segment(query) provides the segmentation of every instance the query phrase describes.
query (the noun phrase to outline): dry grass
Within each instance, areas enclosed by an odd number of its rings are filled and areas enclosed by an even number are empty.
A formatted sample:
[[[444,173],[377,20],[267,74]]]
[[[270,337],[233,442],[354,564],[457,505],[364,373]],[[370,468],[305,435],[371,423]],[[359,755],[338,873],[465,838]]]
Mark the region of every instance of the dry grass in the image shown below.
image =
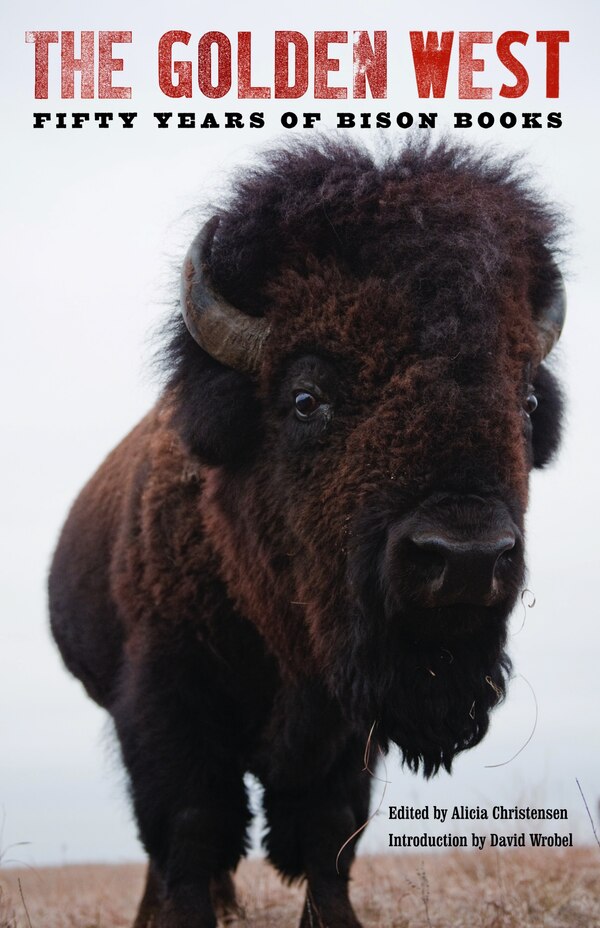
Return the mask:
[[[426,856],[396,854],[360,858],[354,869],[352,895],[355,907],[366,928],[556,928],[589,928],[600,925],[600,852],[599,848],[561,850],[462,851]],[[88,865],[30,870],[3,870],[0,874],[0,928],[129,928],[142,887],[144,867],[133,865]],[[247,916],[239,921],[240,928],[295,928],[299,918],[303,894],[302,888],[284,888],[272,869],[261,860],[243,861],[235,878]]]

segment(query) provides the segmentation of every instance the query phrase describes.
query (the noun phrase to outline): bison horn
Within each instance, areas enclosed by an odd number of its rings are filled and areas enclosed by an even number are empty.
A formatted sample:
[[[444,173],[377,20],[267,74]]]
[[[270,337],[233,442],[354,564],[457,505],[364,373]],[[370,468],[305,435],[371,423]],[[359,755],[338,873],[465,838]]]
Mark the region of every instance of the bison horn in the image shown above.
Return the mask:
[[[186,325],[194,340],[210,355],[225,366],[249,374],[256,374],[260,366],[262,351],[271,327],[265,319],[249,316],[232,306],[213,290],[210,274],[206,262],[206,253],[209,249],[219,222],[219,217],[213,217],[203,227],[194,239],[184,260],[181,281],[181,310]]]
[[[543,309],[536,322],[538,342],[540,353],[540,360],[544,359],[554,347],[560,337],[566,316],[566,291],[562,275],[559,270],[555,267],[555,278],[553,284],[551,298]]]

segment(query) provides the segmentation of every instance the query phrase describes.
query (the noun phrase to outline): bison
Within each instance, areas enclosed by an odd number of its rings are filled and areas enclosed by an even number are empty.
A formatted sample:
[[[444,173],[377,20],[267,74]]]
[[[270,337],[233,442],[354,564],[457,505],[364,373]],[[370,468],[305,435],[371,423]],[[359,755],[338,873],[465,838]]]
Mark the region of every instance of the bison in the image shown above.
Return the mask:
[[[232,194],[205,217],[182,265],[180,312],[170,321],[163,352],[165,387],[155,406],[108,457],[75,502],[59,540],[50,575],[51,628],[67,666],[115,722],[141,839],[149,857],[148,877],[135,928],[207,928],[237,909],[232,874],[245,851],[250,814],[243,776],[250,771],[263,784],[267,857],[287,880],[307,880],[301,927],[359,928],[347,891],[359,830],[368,818],[371,773],[364,757],[397,745],[405,764],[429,777],[483,737],[508,679],[507,619],[524,585],[524,523],[530,470],[547,464],[558,444],[562,402],[558,384],[544,363],[563,327],[566,294],[557,261],[561,215],[538,194],[517,161],[445,142],[408,144],[374,155],[352,143],[323,139],[276,149],[238,176]]]

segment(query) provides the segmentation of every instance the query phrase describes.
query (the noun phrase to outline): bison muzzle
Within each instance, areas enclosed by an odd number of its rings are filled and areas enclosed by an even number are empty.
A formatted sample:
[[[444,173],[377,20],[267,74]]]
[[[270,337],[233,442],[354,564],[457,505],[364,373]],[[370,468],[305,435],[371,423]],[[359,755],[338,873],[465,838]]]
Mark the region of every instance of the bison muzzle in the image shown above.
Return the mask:
[[[74,504],[57,547],[50,578],[51,627],[67,666],[114,719],[139,829],[151,864],[135,928],[208,928],[237,905],[231,875],[246,849],[249,812],[243,776],[250,771],[263,783],[267,855],[285,878],[308,881],[302,927],[357,928],[347,889],[358,831],[368,818],[370,777],[363,755],[397,745],[407,765],[429,776],[482,738],[508,679],[507,619],[524,585],[524,522],[530,469],[547,464],[558,444],[561,401],[558,386],[544,362],[561,333],[566,300],[555,248],[560,218],[527,183],[517,165],[463,148],[413,142],[378,160],[354,145],[323,141],[276,151],[239,177],[233,196],[202,224],[182,265],[180,309],[169,327],[163,355],[167,383],[155,407],[109,456]]]

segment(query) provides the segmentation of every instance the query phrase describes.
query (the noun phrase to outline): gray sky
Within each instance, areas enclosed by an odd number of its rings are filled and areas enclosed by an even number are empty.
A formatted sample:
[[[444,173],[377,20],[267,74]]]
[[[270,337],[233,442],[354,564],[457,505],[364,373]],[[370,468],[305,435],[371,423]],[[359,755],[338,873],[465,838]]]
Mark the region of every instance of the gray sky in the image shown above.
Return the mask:
[[[593,809],[598,799],[600,677],[597,671],[600,628],[596,591],[598,572],[598,423],[599,256],[596,106],[593,91],[597,21],[589,3],[507,2],[486,12],[479,2],[413,4],[306,2],[299,8],[277,4],[222,4],[213,14],[186,0],[160,6],[110,0],[86,15],[80,3],[57,0],[53,3],[25,2],[3,13],[3,86],[2,256],[4,269],[0,376],[3,396],[1,511],[3,581],[0,596],[0,805],[5,810],[0,852],[15,842],[31,842],[5,855],[34,863],[140,857],[141,853],[127,807],[123,777],[104,716],[63,669],[47,630],[45,583],[49,559],[68,506],[101,460],[153,402],[159,388],[151,372],[152,334],[165,310],[192,225],[186,211],[226,185],[229,172],[282,132],[277,119],[283,110],[321,110],[326,132],[337,110],[437,111],[443,118],[458,109],[493,113],[561,110],[565,124],[560,130],[471,130],[463,136],[473,143],[496,142],[506,151],[525,151],[547,193],[563,205],[572,220],[567,267],[569,314],[557,361],[569,395],[568,425],[563,453],[552,470],[534,475],[528,520],[529,580],[537,605],[515,613],[511,646],[517,675],[484,743],[457,761],[455,773],[428,784],[399,770],[395,757],[388,758],[385,804],[526,803],[567,806],[573,830],[587,841],[592,837],[574,778],[579,779]],[[207,30],[252,30],[256,52],[256,82],[268,83],[274,29],[387,29],[390,66],[388,101],[296,102],[223,100],[169,101],[159,93],[154,75],[158,36],[172,28],[188,29],[196,40]],[[570,29],[572,42],[561,50],[561,96],[557,102],[544,99],[542,47],[531,40],[521,56],[531,69],[531,88],[522,100],[502,101],[496,94],[504,76],[488,48],[486,71],[475,82],[495,88],[492,101],[458,101],[455,60],[451,69],[446,100],[418,101],[408,57],[408,30],[487,30],[497,35],[506,30]],[[134,86],[132,101],[60,101],[55,90],[49,102],[33,100],[33,47],[23,42],[26,29],[131,29],[135,43],[125,48],[126,70],[114,80]],[[265,130],[156,130],[152,112],[181,109],[213,112],[264,110],[268,121]],[[32,130],[33,110],[138,111],[138,124],[132,129]],[[389,823],[381,815],[371,826],[362,846],[371,849],[384,847]],[[503,766],[529,738],[536,715],[539,719],[532,740],[515,759]],[[338,83],[348,83],[351,73],[346,55]],[[377,133],[356,131],[356,136],[373,145]],[[398,129],[380,134],[397,142],[402,134]],[[375,807],[382,787],[375,783]]]

